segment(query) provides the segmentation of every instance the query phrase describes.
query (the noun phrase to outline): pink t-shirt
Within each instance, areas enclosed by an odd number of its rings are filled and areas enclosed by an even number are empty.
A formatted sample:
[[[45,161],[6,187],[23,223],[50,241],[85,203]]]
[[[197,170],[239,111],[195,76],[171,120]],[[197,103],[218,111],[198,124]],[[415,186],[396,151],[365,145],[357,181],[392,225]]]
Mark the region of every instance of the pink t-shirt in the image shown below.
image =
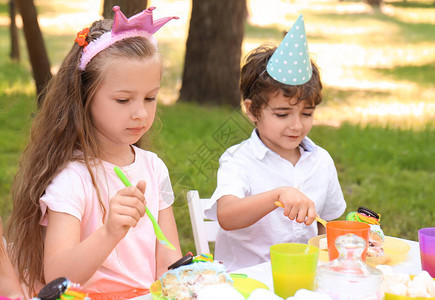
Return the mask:
[[[103,293],[129,290],[136,288],[147,289],[155,279],[156,264],[155,253],[156,239],[150,219],[145,215],[139,222],[135,228],[131,228],[88,282],[82,286],[88,291]],[[81,241],[85,239],[102,225],[102,212],[95,188],[93,187],[90,175],[85,165],[79,162],[70,162],[53,180],[40,200],[42,215],[40,224],[46,227],[48,219],[46,213],[48,208],[53,211],[67,213],[77,218],[81,223]],[[158,221],[158,211],[168,207],[173,203],[174,197],[168,171],[162,160],[154,153],[135,147],[135,162],[121,168],[127,176],[132,184],[136,185],[139,180],[146,180],[145,196],[148,208]],[[110,199],[124,186],[114,172],[114,165],[103,161],[101,165],[93,169],[102,200],[106,208],[108,208]]]

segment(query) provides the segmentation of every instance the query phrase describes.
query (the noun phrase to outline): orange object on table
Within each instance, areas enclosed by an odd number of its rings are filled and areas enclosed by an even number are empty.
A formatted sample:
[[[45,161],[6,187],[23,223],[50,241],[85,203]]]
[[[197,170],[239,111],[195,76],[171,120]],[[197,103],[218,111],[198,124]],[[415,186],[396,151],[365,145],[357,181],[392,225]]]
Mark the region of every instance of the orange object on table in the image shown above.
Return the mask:
[[[88,293],[88,297],[92,300],[122,300],[134,298],[136,297],[145,295],[150,293],[149,289],[134,289],[132,290],[119,292],[103,293]]]
[[[336,259],[339,255],[335,245],[335,241],[338,236],[344,235],[350,233],[354,234],[363,238],[366,242],[366,246],[362,254],[362,260],[365,261],[366,259],[370,226],[370,225],[365,223],[353,221],[331,221],[326,223],[326,231],[328,247],[329,259],[330,261]]]

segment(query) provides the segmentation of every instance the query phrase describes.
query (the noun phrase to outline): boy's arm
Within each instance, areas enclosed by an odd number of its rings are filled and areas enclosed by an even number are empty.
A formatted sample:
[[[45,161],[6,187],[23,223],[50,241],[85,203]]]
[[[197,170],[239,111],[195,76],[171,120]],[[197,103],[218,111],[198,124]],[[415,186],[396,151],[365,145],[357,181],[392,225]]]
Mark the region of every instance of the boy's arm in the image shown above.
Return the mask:
[[[313,202],[300,191],[292,187],[280,187],[269,191],[254,195],[240,198],[230,195],[222,196],[217,202],[217,215],[220,226],[225,230],[232,230],[244,228],[253,224],[272,211],[277,208],[274,201],[280,201],[284,206],[284,215],[290,219],[295,220],[300,223],[304,222],[307,225],[313,224],[316,214]]]
[[[247,227],[253,224],[276,208],[273,199],[279,199],[276,190],[273,190],[251,196],[241,198],[231,195],[227,195],[220,198],[217,202],[217,215],[220,226],[225,230],[233,230]]]
[[[176,249],[175,251],[168,248],[163,245],[158,241],[156,243],[156,271],[155,278],[158,279],[164,272],[168,271],[168,266],[170,265],[182,257],[179,241],[178,233],[176,224],[175,219],[173,213],[172,206],[167,208],[159,211],[158,223],[162,230],[165,236]]]

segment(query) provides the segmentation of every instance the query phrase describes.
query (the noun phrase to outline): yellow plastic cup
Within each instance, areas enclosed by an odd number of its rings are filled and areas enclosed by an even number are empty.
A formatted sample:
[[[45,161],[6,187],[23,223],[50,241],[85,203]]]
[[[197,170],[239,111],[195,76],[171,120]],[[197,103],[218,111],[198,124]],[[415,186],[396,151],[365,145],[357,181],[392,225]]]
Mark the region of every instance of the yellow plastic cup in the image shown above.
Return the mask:
[[[295,243],[283,243],[279,244],[276,244],[270,247],[270,252],[274,290],[275,294],[285,299],[288,297],[292,296],[300,289],[313,290],[316,270],[318,262],[319,248],[310,245]]]

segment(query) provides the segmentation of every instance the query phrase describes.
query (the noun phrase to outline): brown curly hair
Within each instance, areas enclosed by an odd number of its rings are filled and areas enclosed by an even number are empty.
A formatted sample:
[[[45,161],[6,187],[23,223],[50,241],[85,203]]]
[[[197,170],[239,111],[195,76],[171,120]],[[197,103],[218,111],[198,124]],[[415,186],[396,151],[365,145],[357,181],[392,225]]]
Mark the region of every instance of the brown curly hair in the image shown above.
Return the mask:
[[[307,100],[309,106],[316,106],[321,102],[322,98],[321,92],[322,86],[319,70],[316,64],[311,59],[312,68],[313,72],[312,77],[309,81],[301,85],[289,85],[278,82],[271,77],[266,70],[267,64],[270,58],[276,49],[276,46],[269,44],[264,44],[249,52],[245,60],[245,63],[241,71],[240,89],[243,101],[249,98],[252,102],[250,107],[250,111],[256,118],[260,118],[260,112],[267,104],[270,96],[280,91],[287,97],[293,101],[297,97],[297,102],[291,104],[296,104],[303,100]]]

